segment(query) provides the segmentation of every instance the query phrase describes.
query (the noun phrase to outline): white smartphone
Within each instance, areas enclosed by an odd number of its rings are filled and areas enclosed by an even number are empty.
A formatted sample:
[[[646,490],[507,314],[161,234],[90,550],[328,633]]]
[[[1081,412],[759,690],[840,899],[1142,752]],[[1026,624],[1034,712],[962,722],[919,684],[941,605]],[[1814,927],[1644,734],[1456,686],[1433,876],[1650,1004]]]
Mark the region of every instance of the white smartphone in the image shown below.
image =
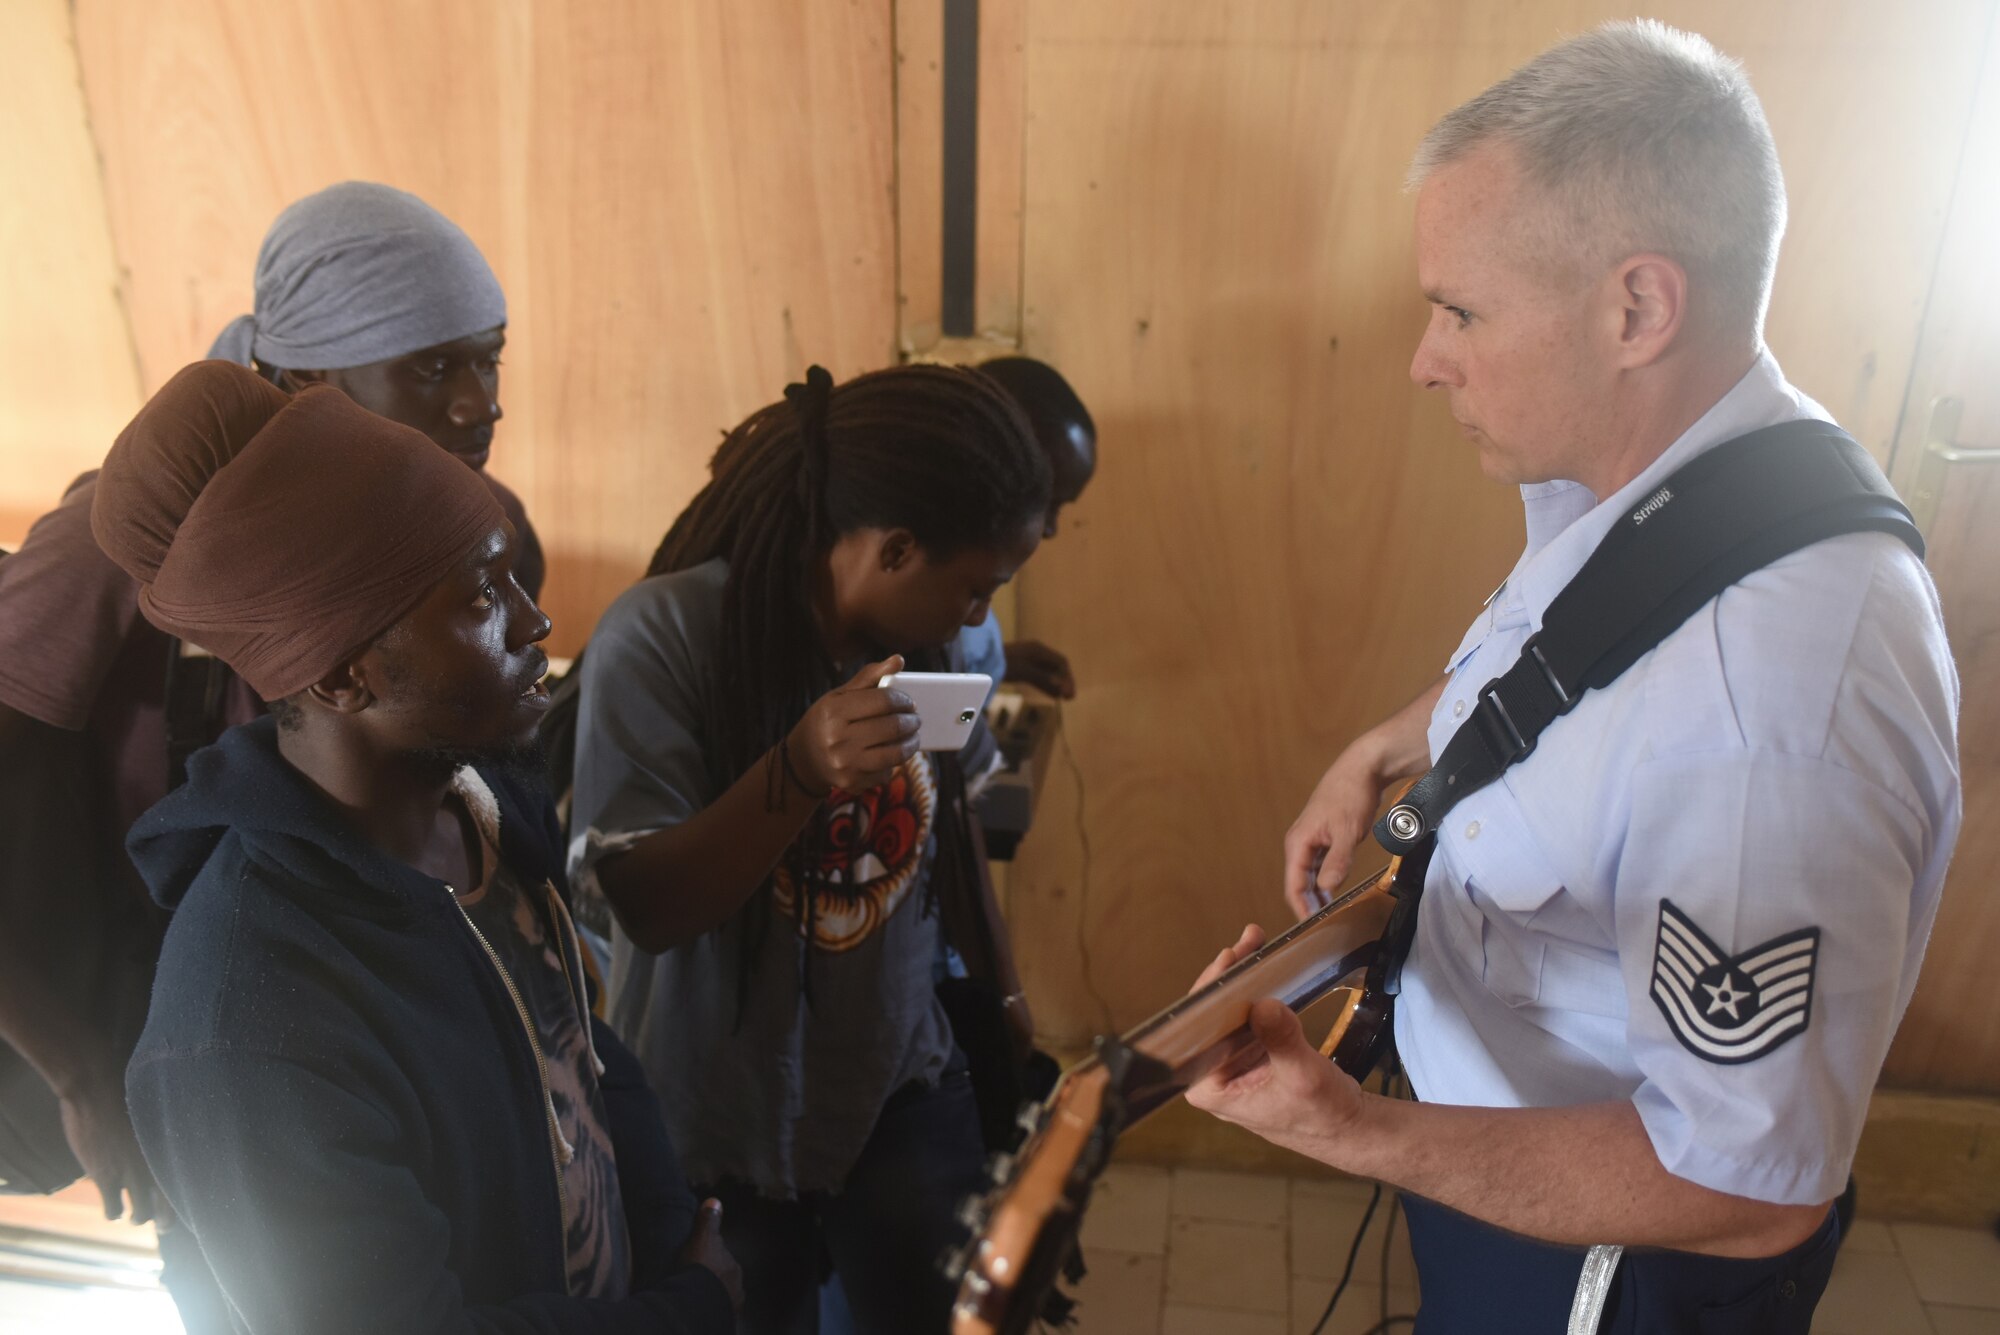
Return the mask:
[[[992,679],[987,674],[902,672],[885,676],[878,685],[903,691],[914,703],[920,720],[918,743],[922,750],[956,752],[964,747],[992,689]]]

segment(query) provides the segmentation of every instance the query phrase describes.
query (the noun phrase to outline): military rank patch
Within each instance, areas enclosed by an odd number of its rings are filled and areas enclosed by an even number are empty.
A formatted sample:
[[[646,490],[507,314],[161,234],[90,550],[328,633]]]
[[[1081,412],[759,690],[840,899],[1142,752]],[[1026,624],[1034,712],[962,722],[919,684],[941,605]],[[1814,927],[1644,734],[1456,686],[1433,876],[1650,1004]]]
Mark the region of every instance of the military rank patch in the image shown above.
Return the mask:
[[[1725,953],[1685,914],[1665,899],[1661,900],[1651,995],[1677,1040],[1700,1058],[1719,1064],[1740,1064],[1762,1057],[1805,1030],[1809,1025],[1820,931],[1816,926],[1787,933],[1732,956]]]

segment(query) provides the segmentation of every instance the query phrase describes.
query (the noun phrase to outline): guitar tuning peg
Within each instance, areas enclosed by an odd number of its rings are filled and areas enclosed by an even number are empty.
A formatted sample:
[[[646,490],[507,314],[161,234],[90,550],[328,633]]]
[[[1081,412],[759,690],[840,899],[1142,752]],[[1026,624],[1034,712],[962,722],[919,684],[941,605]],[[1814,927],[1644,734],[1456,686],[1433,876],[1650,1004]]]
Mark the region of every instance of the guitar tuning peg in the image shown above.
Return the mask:
[[[982,1197],[975,1195],[964,1197],[957,1208],[956,1213],[957,1221],[975,1235],[979,1233],[986,1221],[985,1201]]]
[[[1014,1156],[1005,1152],[995,1152],[988,1158],[987,1167],[990,1180],[997,1184],[1005,1184],[1010,1178],[1016,1161]]]
[[[1015,1120],[1018,1127],[1030,1136],[1040,1129],[1041,1121],[1041,1106],[1033,1103],[1024,1103],[1017,1111]]]

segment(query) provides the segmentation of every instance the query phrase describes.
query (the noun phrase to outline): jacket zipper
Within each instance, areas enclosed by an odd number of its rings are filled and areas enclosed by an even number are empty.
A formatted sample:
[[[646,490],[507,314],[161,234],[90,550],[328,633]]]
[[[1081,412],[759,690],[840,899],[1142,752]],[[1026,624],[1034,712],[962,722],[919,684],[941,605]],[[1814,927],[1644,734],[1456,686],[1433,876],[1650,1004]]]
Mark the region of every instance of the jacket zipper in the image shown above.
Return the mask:
[[[549,1136],[551,1161],[559,1206],[558,1236],[561,1254],[560,1274],[564,1277],[565,1291],[568,1287],[567,1215],[566,1191],[562,1177],[562,1135],[555,1116],[546,1056],[534,1032],[532,1019],[521,995],[493,947],[458,900],[456,892],[446,884],[447,893],[498,974],[512,1001],[535,1060],[542,1097],[542,1107]]]

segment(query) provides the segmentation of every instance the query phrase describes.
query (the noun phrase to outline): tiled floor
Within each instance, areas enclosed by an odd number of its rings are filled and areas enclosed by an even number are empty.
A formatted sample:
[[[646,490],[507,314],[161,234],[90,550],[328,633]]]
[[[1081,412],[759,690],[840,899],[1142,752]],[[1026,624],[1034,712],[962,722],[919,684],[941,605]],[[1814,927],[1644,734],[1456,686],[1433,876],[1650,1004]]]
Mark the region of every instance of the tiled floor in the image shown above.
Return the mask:
[[[1307,1335],[1325,1308],[1370,1195],[1366,1183],[1117,1165],[1103,1177],[1086,1220],[1084,1243],[1089,1270],[1073,1335]],[[171,1335],[179,1329],[165,1295],[153,1286],[144,1262],[151,1232],[103,1222],[87,1189],[53,1200],[0,1197],[0,1331],[25,1335]],[[2000,1335],[2000,1241],[1989,1231],[1862,1220],[1847,1241],[1815,1325],[1815,1335]],[[1389,1205],[1384,1196],[1328,1335],[1365,1335],[1383,1316],[1382,1244]],[[111,1252],[135,1252],[130,1272],[86,1286],[60,1282],[37,1244],[23,1242],[29,1231],[66,1234]],[[1387,1313],[1412,1314],[1418,1305],[1415,1272],[1399,1222],[1388,1256]],[[9,1277],[10,1262],[38,1278]]]
[[[1083,1237],[1089,1274],[1077,1292],[1081,1301],[1074,1335],[1308,1335],[1326,1307],[1370,1195],[1368,1184],[1117,1165],[1104,1176],[1087,1217]],[[1843,1248],[1832,1283],[1819,1308],[1814,1335],[2000,1335],[2000,1240],[1987,1231],[1863,1220]],[[1329,1335],[1364,1335],[1383,1317],[1382,1244],[1389,1211],[1386,1194],[1363,1245],[1353,1278],[1327,1331]],[[1418,1299],[1413,1265],[1399,1220],[1388,1253],[1387,1313],[1414,1314]],[[1388,1329],[1407,1333],[1407,1322]]]

